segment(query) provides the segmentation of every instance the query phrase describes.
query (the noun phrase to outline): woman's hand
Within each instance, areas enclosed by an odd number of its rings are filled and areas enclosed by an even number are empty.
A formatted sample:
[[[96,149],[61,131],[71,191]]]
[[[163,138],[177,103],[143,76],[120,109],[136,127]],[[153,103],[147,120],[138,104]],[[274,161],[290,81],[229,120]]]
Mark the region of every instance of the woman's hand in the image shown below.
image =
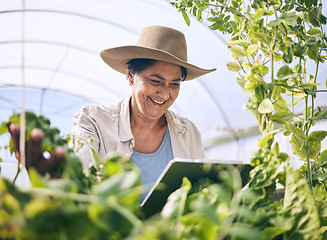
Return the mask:
[[[57,177],[56,172],[59,162],[64,159],[66,155],[66,151],[65,147],[61,146],[56,147],[56,148],[49,158],[45,158],[43,154],[42,148],[42,144],[44,137],[44,132],[38,128],[34,128],[31,133],[29,142],[26,142],[25,149],[26,168],[27,170],[32,167],[36,169],[40,174],[44,175],[49,173],[52,178]],[[14,148],[15,156],[19,161],[20,158],[19,144],[20,138],[20,126],[10,122],[7,126],[11,137]]]

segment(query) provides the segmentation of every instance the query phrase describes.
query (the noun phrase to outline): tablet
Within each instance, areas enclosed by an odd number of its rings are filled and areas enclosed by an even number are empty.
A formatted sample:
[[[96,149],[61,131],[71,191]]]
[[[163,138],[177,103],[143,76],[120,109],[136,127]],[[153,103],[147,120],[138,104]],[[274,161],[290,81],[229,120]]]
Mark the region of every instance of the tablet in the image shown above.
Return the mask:
[[[242,186],[246,185],[249,179],[249,172],[253,167],[248,164],[234,161],[207,161],[201,160],[179,159],[173,159],[168,164],[141,204],[145,215],[147,218],[161,211],[166,203],[170,194],[181,187],[182,181],[184,177],[188,178],[192,184],[202,178],[208,178],[214,182],[219,183],[219,172],[223,169],[230,171],[236,168],[239,170],[242,181]]]

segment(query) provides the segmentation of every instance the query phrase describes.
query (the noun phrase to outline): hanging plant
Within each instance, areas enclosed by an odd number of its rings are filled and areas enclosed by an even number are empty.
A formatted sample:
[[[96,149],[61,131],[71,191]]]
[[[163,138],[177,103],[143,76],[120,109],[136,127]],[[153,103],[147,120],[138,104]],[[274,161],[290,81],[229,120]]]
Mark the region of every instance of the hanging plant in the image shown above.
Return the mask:
[[[326,130],[312,131],[312,127],[318,121],[326,118],[327,112],[324,108],[316,105],[316,98],[318,94],[325,94],[327,81],[320,90],[318,80],[318,69],[326,61],[327,38],[323,28],[327,20],[322,11],[322,1],[316,0],[260,0],[250,1],[234,0],[230,1],[218,0],[208,1],[182,0],[170,3],[182,13],[185,21],[189,26],[190,22],[189,15],[194,15],[199,22],[205,18],[209,23],[209,28],[230,35],[228,47],[232,54],[234,61],[227,63],[227,68],[232,71],[238,73],[237,82],[249,96],[247,106],[256,118],[262,135],[258,140],[258,150],[251,156],[251,163],[257,167],[252,172],[248,191],[244,195],[246,200],[248,194],[252,195],[251,201],[244,201],[245,206],[249,206],[253,213],[264,212],[268,217],[263,216],[259,219],[248,219],[241,216],[237,219],[240,223],[254,225],[264,233],[266,239],[316,239],[327,238],[326,225],[327,194],[326,190],[327,178],[327,150],[321,150],[321,142],[327,135]],[[279,145],[273,137],[280,132],[290,137],[290,141],[294,154],[304,163],[300,169],[294,171],[289,166],[289,156],[285,153],[279,153]],[[280,183],[285,186],[285,197],[280,205],[272,204],[266,199],[272,199],[276,183]],[[285,171],[278,170],[283,162],[287,166]],[[276,124],[283,127],[276,129]]]

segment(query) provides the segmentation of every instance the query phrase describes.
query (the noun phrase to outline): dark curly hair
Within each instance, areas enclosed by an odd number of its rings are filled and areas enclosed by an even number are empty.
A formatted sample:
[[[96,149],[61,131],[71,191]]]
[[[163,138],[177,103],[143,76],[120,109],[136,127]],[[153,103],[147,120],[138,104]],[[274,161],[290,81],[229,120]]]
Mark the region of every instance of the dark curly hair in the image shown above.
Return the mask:
[[[141,58],[137,58],[139,59],[133,59],[127,62],[126,69],[126,70],[129,74],[133,75],[142,71],[152,66],[157,60],[151,59]],[[187,70],[186,68],[181,66],[182,81],[184,81],[187,75]]]

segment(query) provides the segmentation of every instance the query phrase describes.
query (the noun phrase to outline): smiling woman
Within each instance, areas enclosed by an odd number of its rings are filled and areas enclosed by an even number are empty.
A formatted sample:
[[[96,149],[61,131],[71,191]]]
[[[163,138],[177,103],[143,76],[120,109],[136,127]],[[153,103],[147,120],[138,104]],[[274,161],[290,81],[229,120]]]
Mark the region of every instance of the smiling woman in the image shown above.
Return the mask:
[[[144,29],[136,46],[126,46],[107,49],[101,52],[101,57],[110,67],[126,75],[132,89],[131,94],[125,99],[107,106],[87,105],[74,115],[73,141],[76,152],[82,161],[85,169],[93,163],[89,144],[79,144],[91,138],[91,147],[103,157],[112,152],[130,157],[140,169],[142,178],[144,184],[154,183],[170,160],[178,158],[200,159],[204,157],[204,149],[202,145],[200,133],[194,124],[186,118],[169,110],[170,106],[174,103],[179,93],[181,82],[185,80],[190,80],[215,70],[215,69],[206,70],[195,66],[187,62],[187,52],[184,34],[174,29],[160,26],[151,26]]]
[[[163,115],[174,102],[178,96],[180,87],[180,82],[182,81],[181,72],[181,66],[160,61],[156,61],[152,66],[145,69],[139,73],[133,74],[127,72],[128,79],[133,88],[131,107],[136,110],[136,112],[131,114],[132,119],[137,120],[137,118],[143,117],[143,121],[147,122],[159,119],[163,117]]]

